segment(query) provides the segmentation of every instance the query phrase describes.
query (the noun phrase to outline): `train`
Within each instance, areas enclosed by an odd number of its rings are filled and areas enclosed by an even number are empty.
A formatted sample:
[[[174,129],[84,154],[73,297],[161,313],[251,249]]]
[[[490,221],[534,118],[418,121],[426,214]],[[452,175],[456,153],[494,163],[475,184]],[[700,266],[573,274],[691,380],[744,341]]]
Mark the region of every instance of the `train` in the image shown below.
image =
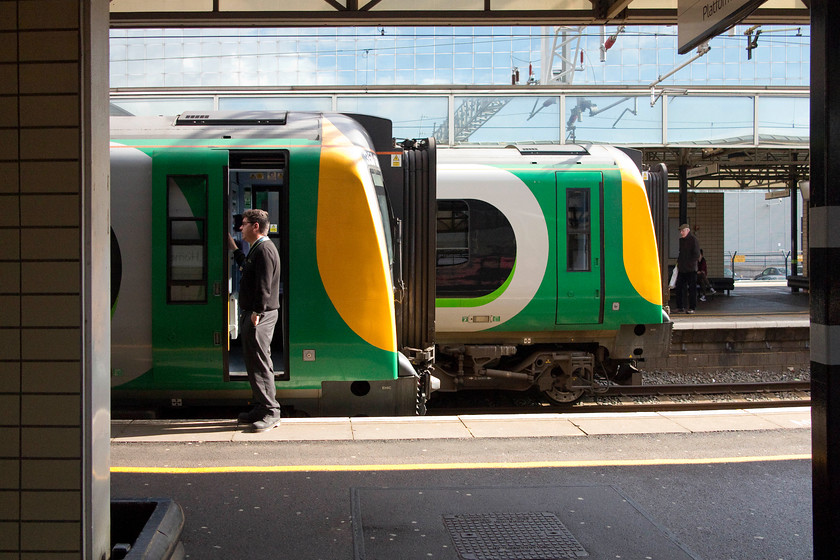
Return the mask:
[[[598,392],[609,382],[638,382],[637,361],[668,354],[672,324],[663,310],[661,258],[640,160],[632,152],[601,145],[534,146],[498,148],[458,148],[438,151],[437,193],[436,332],[436,376],[441,382],[440,390],[483,389],[527,390],[536,388],[553,403],[568,403]],[[658,168],[659,187],[666,170]]]
[[[550,146],[438,149],[433,138],[395,141],[390,120],[365,115],[292,111],[184,113],[175,117],[111,117],[111,295],[112,401],[114,409],[248,403],[250,392],[238,337],[238,275],[226,242],[245,208],[262,208],[270,213],[269,239],[277,245],[282,267],[280,317],[272,345],[279,401],[299,414],[322,415],[421,415],[435,393],[475,389],[537,390],[555,403],[571,402],[609,382],[624,379],[638,361],[667,352],[671,324],[662,307],[661,273],[652,218],[639,162],[620,149],[604,146]]]

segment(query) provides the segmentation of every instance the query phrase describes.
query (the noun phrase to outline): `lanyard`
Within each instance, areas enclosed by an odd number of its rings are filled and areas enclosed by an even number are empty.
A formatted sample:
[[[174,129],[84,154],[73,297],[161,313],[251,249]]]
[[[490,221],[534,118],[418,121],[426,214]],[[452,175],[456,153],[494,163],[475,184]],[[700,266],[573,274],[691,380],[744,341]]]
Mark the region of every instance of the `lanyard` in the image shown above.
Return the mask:
[[[248,255],[246,256],[246,260],[248,258],[256,247],[267,239],[267,237],[266,236],[262,236],[256,241],[251,245]]]

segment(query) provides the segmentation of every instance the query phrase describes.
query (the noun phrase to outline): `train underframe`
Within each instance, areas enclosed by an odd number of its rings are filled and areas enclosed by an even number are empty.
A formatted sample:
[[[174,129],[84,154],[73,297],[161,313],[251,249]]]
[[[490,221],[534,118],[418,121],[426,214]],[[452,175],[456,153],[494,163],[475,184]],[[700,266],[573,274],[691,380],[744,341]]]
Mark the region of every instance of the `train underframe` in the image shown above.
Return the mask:
[[[548,401],[560,404],[572,403],[584,396],[594,395],[604,391],[609,384],[641,384],[641,375],[636,366],[646,355],[653,356],[667,351],[670,340],[670,324],[658,325],[638,325],[623,327],[614,336],[585,342],[567,340],[560,342],[547,340],[535,342],[527,337],[520,338],[525,341],[493,344],[479,341],[461,343],[453,341],[437,345],[435,375],[440,381],[440,391],[482,390],[497,389],[515,391],[526,391],[537,388]]]

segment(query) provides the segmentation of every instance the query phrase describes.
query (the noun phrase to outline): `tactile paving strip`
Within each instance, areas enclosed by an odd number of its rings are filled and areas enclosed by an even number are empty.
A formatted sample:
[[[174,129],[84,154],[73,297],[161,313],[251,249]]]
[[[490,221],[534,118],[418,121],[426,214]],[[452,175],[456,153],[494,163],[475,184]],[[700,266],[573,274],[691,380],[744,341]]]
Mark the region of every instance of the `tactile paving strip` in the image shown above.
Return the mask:
[[[463,560],[556,560],[571,558],[589,557],[588,553],[552,512],[527,512],[519,513],[443,514],[443,522],[449,533],[459,557]]]

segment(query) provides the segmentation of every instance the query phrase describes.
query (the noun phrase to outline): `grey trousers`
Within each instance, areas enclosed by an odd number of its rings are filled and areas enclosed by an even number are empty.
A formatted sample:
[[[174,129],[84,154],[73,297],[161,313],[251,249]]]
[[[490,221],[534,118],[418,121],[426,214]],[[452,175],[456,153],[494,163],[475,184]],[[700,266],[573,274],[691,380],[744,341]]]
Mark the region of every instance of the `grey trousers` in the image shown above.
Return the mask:
[[[280,405],[276,398],[276,389],[274,377],[273,363],[271,359],[271,342],[278,318],[278,310],[264,312],[256,328],[250,318],[251,312],[244,312],[240,318],[240,324],[242,329],[241,336],[245,364],[255,403],[260,407],[265,409],[266,413],[280,415]]]

